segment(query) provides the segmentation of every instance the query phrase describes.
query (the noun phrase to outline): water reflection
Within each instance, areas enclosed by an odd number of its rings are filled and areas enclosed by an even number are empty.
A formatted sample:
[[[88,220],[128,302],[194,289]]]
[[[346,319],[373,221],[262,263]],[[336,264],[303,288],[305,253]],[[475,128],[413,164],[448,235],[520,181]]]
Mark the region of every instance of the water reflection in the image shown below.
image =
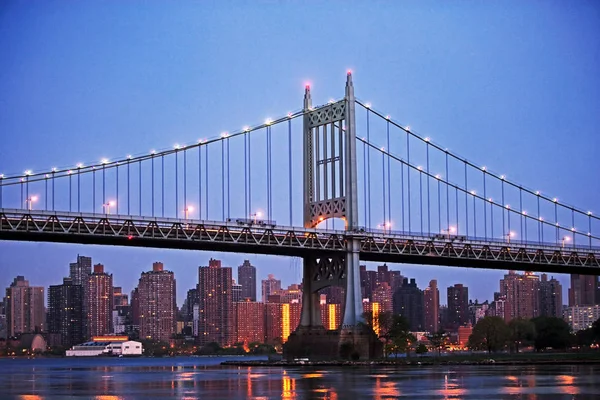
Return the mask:
[[[70,360],[39,360],[35,363],[0,359],[0,397],[15,400],[44,400],[74,396],[99,400],[120,400],[170,398],[191,399],[198,398],[263,399],[279,398],[296,400],[317,398],[324,399],[366,398],[385,399],[401,397],[446,399],[469,398],[515,398],[533,400],[555,396],[559,398],[570,398],[575,395],[585,398],[600,397],[600,388],[595,379],[600,370],[600,366],[540,366],[536,367],[502,366],[458,366],[405,368],[389,367],[316,369],[306,368],[220,367],[217,360],[183,358],[179,359],[158,359],[78,361],[77,366],[70,364]]]

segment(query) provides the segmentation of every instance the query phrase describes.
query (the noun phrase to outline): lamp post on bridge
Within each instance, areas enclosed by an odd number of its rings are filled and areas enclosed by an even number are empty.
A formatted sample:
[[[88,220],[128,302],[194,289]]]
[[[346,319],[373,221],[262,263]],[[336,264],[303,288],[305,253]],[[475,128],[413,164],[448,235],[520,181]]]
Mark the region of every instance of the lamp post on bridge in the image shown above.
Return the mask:
[[[511,231],[507,233],[503,236],[507,239],[507,243],[510,244],[511,237],[512,238],[516,236],[515,232]]]
[[[251,219],[252,219],[254,224],[258,224],[257,223],[258,218],[262,217],[262,213],[261,211],[257,211],[257,212],[250,214]]]
[[[565,246],[565,242],[567,242],[571,239],[567,236],[565,236],[561,239],[562,245],[561,243],[561,248],[565,249],[564,248]]]
[[[186,206],[184,209],[184,219],[188,219],[189,215],[189,213],[194,211],[194,210],[193,206]]]
[[[106,208],[106,213],[107,215],[110,214],[110,207],[116,205],[116,202],[114,201],[110,201],[106,203],[105,203],[102,205],[105,210]]]
[[[447,234],[447,238],[449,242],[450,240],[450,235],[456,231],[456,228],[452,226],[451,226],[447,228],[449,229],[443,229],[440,231],[444,234]]]
[[[383,231],[384,235],[391,231],[391,226],[392,226],[391,222],[384,222],[386,223],[379,224],[378,227],[379,228],[383,229]]]
[[[38,200],[38,197],[36,196],[32,196],[30,197],[29,197],[25,200],[27,205],[27,208],[30,212],[32,209],[32,204]]]

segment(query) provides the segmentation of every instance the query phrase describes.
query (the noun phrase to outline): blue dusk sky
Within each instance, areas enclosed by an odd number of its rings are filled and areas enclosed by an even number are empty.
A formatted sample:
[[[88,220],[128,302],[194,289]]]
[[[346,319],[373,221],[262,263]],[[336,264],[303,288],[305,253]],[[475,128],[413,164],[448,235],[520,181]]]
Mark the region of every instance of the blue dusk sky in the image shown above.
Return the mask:
[[[584,209],[598,212],[600,150],[600,4],[596,1],[521,1],[451,2],[315,1],[310,3],[268,1],[170,2],[142,1],[112,2],[46,2],[3,1],[0,5],[0,173],[13,174],[95,162],[172,147],[174,143],[193,143],[203,137],[214,137],[301,108],[305,84],[310,81],[315,105],[343,96],[346,71],[352,69],[357,97],[456,153],[507,176],[514,181]],[[178,305],[197,282],[197,266],[206,265],[211,257],[222,259],[225,266],[237,267],[247,258],[258,268],[258,280],[272,273],[286,285],[301,281],[301,262],[286,257],[151,249],[0,241],[0,289],[9,285],[16,275],[25,275],[32,285],[59,284],[78,254],[90,256],[113,274],[114,284],[129,292],[137,283],[141,272],[150,269],[153,261],[161,261],[176,274]],[[394,264],[389,266],[416,280],[421,289],[437,278],[443,303],[447,302],[445,287],[461,282],[469,287],[470,299],[490,300],[504,271]],[[286,186],[287,170],[274,163],[273,184]],[[568,275],[560,275],[565,298],[567,302]],[[377,200],[371,211],[380,212]]]

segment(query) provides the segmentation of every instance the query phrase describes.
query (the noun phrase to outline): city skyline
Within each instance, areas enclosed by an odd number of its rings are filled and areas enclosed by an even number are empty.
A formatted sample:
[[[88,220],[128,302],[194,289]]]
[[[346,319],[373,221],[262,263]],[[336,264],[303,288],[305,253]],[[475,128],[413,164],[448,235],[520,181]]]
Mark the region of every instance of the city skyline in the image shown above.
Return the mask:
[[[315,105],[340,96],[346,69],[354,70],[357,96],[475,162],[564,201],[597,212],[600,183],[592,174],[600,168],[600,161],[596,156],[600,77],[595,73],[600,67],[594,55],[600,41],[590,4],[584,3],[567,7],[551,4],[542,7],[515,2],[515,7],[492,5],[483,9],[454,5],[431,11],[412,5],[394,7],[374,24],[371,6],[356,4],[343,10],[345,40],[333,49],[322,45],[323,38],[341,35],[336,26],[327,22],[340,11],[335,5],[322,5],[320,17],[294,4],[275,9],[215,6],[206,14],[201,7],[166,8],[157,4],[141,18],[139,9],[83,4],[61,11],[48,3],[32,9],[14,3],[0,15],[4,34],[0,36],[0,49],[8,61],[0,68],[0,131],[4,132],[0,155],[0,173],[8,174],[92,162],[198,141],[198,137],[209,137],[300,108],[305,82],[313,84]],[[159,259],[184,282],[193,280],[195,268],[215,256],[234,268],[246,257],[257,267],[261,277],[272,272],[285,286],[301,281],[301,264],[286,258],[216,253],[33,243],[0,242],[0,285],[6,288],[14,276],[25,275],[33,284],[45,287],[59,284],[76,253],[90,255],[115,275],[115,285],[132,288],[140,272]],[[392,264],[424,289],[430,279],[437,279],[441,289],[461,282],[470,288],[471,298],[489,299],[504,271],[496,271]],[[307,19],[321,27],[317,35],[306,31]],[[564,302],[570,277],[554,275],[562,282]],[[264,17],[271,18],[272,24],[246,24]],[[185,290],[179,290],[177,303],[181,304]],[[267,202],[263,199],[256,205],[264,209]],[[286,33],[276,28],[284,21]],[[394,16],[404,15],[401,25]]]
[[[124,294],[129,293],[138,286],[140,275],[152,269],[156,264],[162,265],[174,274],[174,278],[178,283],[176,293],[176,306],[180,309],[187,297],[188,290],[197,289],[198,269],[211,263],[213,259],[219,261],[222,267],[232,268],[232,280],[238,284],[238,268],[245,265],[248,260],[250,265],[256,268],[256,302],[266,302],[267,298],[263,298],[264,284],[273,275],[272,279],[280,283],[280,289],[285,289],[292,285],[298,285],[302,283],[301,270],[298,266],[298,280],[283,280],[276,270],[262,273],[261,268],[245,257],[248,255],[241,255],[240,261],[236,264],[229,264],[221,258],[214,256],[207,259],[194,266],[184,267],[184,271],[192,269],[193,281],[179,278],[181,271],[181,266],[173,268],[169,266],[167,262],[160,260],[153,260],[147,265],[140,266],[136,280],[130,287],[119,281],[118,274],[108,266],[85,254],[76,254],[74,260],[81,258],[85,260],[91,259],[91,263],[102,267],[103,272],[112,275],[113,287],[121,289]],[[419,281],[410,273],[410,269],[403,270],[396,267],[402,264],[382,263],[361,263],[367,270],[377,274],[378,266],[387,265],[390,272],[394,271],[400,273],[402,277],[410,281],[414,280],[418,288],[423,291],[428,287],[432,280],[437,282],[437,288],[439,292],[439,306],[448,306],[447,295],[447,290],[459,286],[463,286],[468,289],[468,296],[467,301],[490,302],[494,300],[494,293],[501,291],[501,281],[511,271],[505,270],[486,270],[498,275],[495,281],[496,286],[490,293],[479,296],[470,295],[473,292],[484,293],[476,287],[469,286],[458,278],[441,280],[433,275],[425,280]],[[562,293],[562,305],[566,306],[570,305],[569,296],[573,279],[572,275],[546,273],[549,279],[554,278],[560,282]],[[62,284],[62,280],[69,277],[68,272],[56,282],[45,286],[32,281],[31,286],[40,286],[47,290],[50,286]],[[0,281],[0,287],[9,287],[16,277],[23,275],[27,281],[31,281],[28,276],[22,274],[9,277],[7,284],[3,286]],[[467,269],[460,267],[425,267],[435,269]],[[545,273],[533,271],[533,275],[539,278]],[[180,286],[182,282],[196,282],[185,287]],[[73,271],[69,266],[77,263],[70,261],[65,269]],[[227,253],[217,253],[207,252],[205,253],[222,255]],[[366,297],[370,297],[374,293],[369,293]],[[45,304],[48,298],[44,298]],[[576,304],[588,304],[579,302]],[[515,271],[525,273],[526,271]]]

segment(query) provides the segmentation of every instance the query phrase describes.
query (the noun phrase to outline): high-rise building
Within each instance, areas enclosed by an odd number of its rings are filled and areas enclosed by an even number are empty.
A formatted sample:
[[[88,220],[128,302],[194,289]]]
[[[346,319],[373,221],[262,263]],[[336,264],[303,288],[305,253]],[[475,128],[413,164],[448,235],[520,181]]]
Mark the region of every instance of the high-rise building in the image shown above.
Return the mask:
[[[70,273],[70,278],[72,279],[73,285],[81,285],[84,289],[85,293],[85,287],[87,283],[87,278],[92,272],[92,261],[91,257],[82,256],[78,255],[75,263],[69,263]]]
[[[326,302],[329,304],[343,304],[344,300],[344,288],[340,286],[334,286],[332,285],[320,290],[320,294],[326,296]],[[295,285],[297,287],[299,286]]]
[[[489,304],[487,300],[482,303],[478,303],[476,298],[475,302],[469,301],[469,319],[472,326],[476,325],[478,321],[485,317],[489,308]]]
[[[72,345],[82,343],[87,338],[84,329],[83,302],[83,286],[73,284],[72,278],[64,278],[62,285],[53,285],[49,286],[48,297],[48,309],[47,314],[48,332],[53,333],[60,334],[62,346],[71,347]]]
[[[540,315],[539,304],[539,277],[531,272],[525,272],[522,276],[513,271],[509,271],[509,274],[505,275],[500,281],[500,295],[505,298],[505,315],[504,317],[507,322],[514,318],[523,318],[528,319],[536,317]]]
[[[274,345],[285,343],[288,339],[289,335],[296,329],[300,321],[301,307],[301,303],[277,303],[271,302],[266,304],[265,305],[265,326],[266,342]]]
[[[439,290],[437,286],[437,280],[431,280],[428,287],[424,289],[423,293],[424,297],[424,329],[430,333],[434,333],[439,331],[439,309],[440,305],[439,300]]]
[[[44,287],[29,286],[29,281],[25,280],[24,276],[17,276],[12,283],[6,290],[5,306],[7,330],[7,336],[12,337],[24,333],[45,332],[45,328],[44,295]]]
[[[269,274],[267,279],[261,281],[262,293],[262,302],[267,302],[270,295],[275,294],[281,289],[281,281],[276,279],[273,274]]]
[[[360,275],[361,283],[362,297],[367,299],[372,300],[372,294],[376,287],[378,279],[378,275],[377,271],[367,270],[365,265],[360,265]]]
[[[591,306],[570,306],[564,309],[563,314],[563,319],[567,322],[574,333],[580,330],[591,328],[594,322],[600,319],[600,305],[595,305]]]
[[[320,294],[320,310],[321,322],[324,328],[328,330],[336,330],[340,327],[341,323],[341,304],[337,303],[328,303],[326,299],[326,295]]]
[[[243,300],[244,300],[242,296],[243,289],[242,285],[236,283],[234,278],[232,281],[232,302],[239,302]]]
[[[133,330],[139,330],[140,317],[139,298],[139,291],[137,287],[132,290],[131,295],[131,322]]]
[[[559,281],[552,277],[549,281],[546,274],[542,274],[540,283],[539,284],[539,294],[540,316],[548,316],[562,318],[562,311],[563,307],[562,302],[562,286]]]
[[[182,307],[182,312],[184,319],[185,323],[191,323],[193,320],[193,307],[198,304],[198,293],[197,288],[193,288],[188,290],[186,298]]]
[[[235,318],[235,326],[233,331],[235,336],[234,342],[238,343],[240,342],[249,343],[254,342],[265,343],[265,303],[257,302],[252,302],[247,300],[240,302],[234,302],[233,307]]]
[[[394,314],[398,314],[404,316],[408,320],[411,331],[424,331],[423,293],[417,286],[415,279],[410,279],[410,284],[407,278],[404,278],[402,286],[395,291],[393,295],[393,310]]]
[[[198,338],[199,343],[202,345],[212,342],[216,342],[223,346],[231,344],[235,338],[233,331],[232,280],[232,268],[220,266],[222,261],[210,258],[208,266],[203,266],[199,267],[198,295],[199,301]]]
[[[87,304],[88,278],[92,271],[92,257],[82,256],[78,254],[77,257],[76,262],[69,264],[69,276],[72,280],[74,285],[81,285],[83,292],[83,320],[84,336],[87,336],[88,330],[88,323],[87,319],[88,317]]]
[[[275,294],[268,295],[267,302],[284,303],[302,303],[302,290],[299,284],[290,284],[287,289],[279,289]]]
[[[153,340],[167,342],[176,331],[177,318],[176,293],[176,281],[173,272],[164,269],[163,263],[154,261],[152,271],[142,272],[138,285],[139,307],[139,320],[140,338]]]
[[[466,325],[469,321],[469,310],[468,287],[466,287],[461,284],[455,284],[455,285],[447,288],[447,299],[449,322],[449,326],[452,330],[456,331],[458,327]]]
[[[238,267],[238,283],[242,286],[242,290],[241,297],[243,300],[248,299],[252,302],[256,302],[256,291],[257,287],[256,272],[256,268],[252,266],[249,260],[244,260],[243,264]]]
[[[129,303],[128,295],[127,294],[122,292],[122,287],[113,287],[113,310],[116,310],[118,306],[127,306]]]
[[[87,281],[87,295],[85,312],[87,312],[87,332],[88,338],[95,336],[102,336],[112,332],[113,281],[112,274],[104,273],[104,266],[101,264],[96,264],[93,269],[93,273],[88,276]]]
[[[372,294],[372,301],[378,303],[380,308],[380,312],[393,313],[393,292],[391,287],[388,282],[380,282],[374,290]]]
[[[569,306],[590,306],[595,304],[596,300],[596,293],[598,286],[598,276],[589,275],[571,274],[570,287],[568,292],[569,298]]]

